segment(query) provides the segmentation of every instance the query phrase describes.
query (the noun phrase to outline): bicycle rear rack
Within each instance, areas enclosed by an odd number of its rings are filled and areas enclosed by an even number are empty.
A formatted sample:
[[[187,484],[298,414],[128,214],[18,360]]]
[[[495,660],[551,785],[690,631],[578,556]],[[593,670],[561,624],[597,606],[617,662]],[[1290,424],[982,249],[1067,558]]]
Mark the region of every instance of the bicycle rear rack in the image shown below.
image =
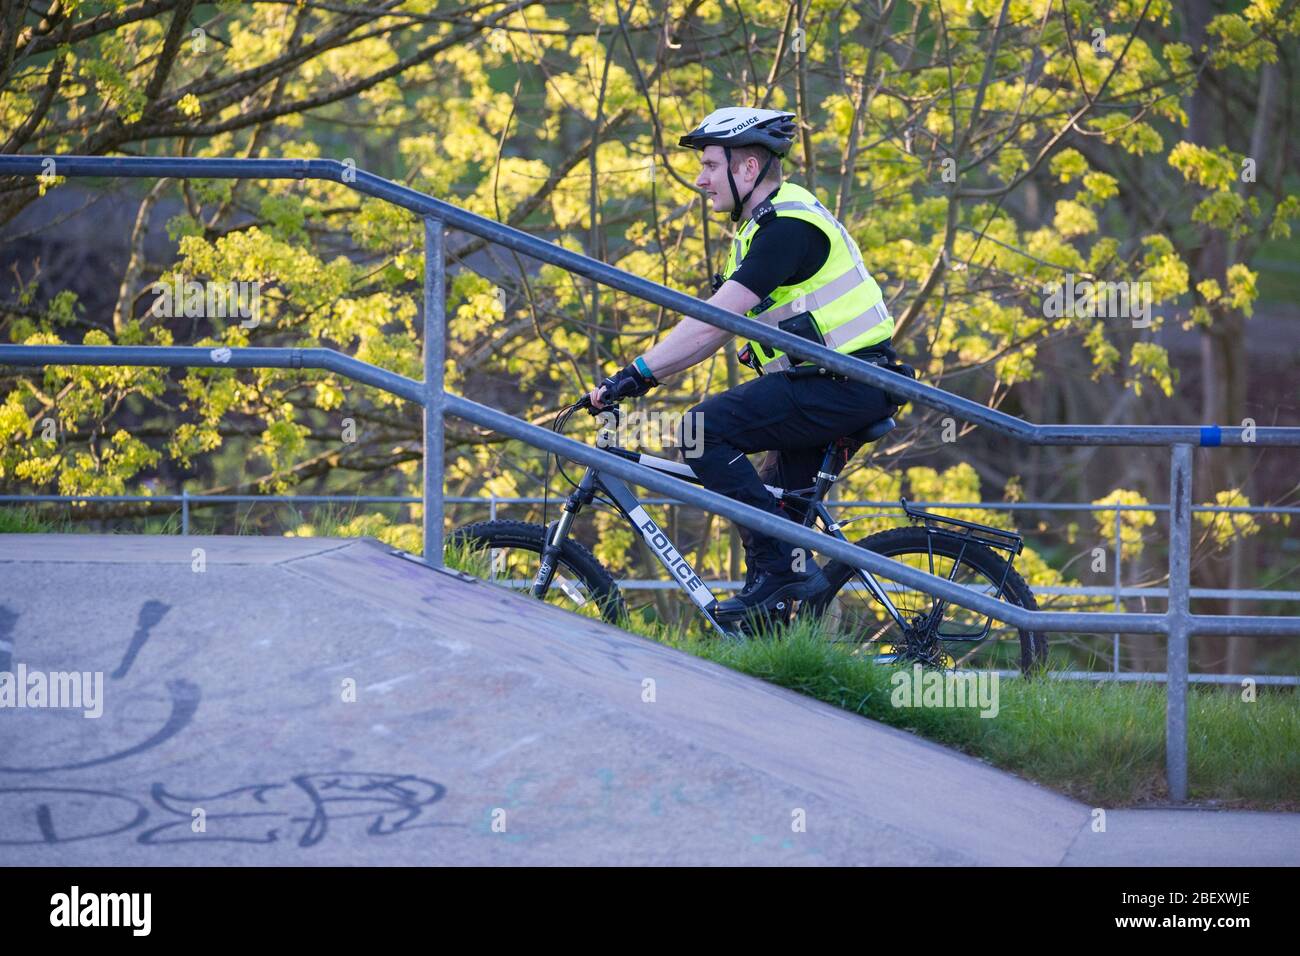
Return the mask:
[[[913,522],[924,522],[928,542],[932,536],[941,536],[961,542],[961,548],[951,570],[954,576],[969,543],[976,543],[1007,552],[1010,556],[1005,562],[1000,581],[996,582],[996,597],[1002,597],[1015,557],[1021,553],[1024,539],[1018,533],[932,513],[909,506],[906,497],[899,497],[906,516]],[[935,635],[940,642],[978,643],[986,639],[992,628],[992,617],[987,617],[979,634],[943,634],[941,624]],[[937,623],[947,602],[937,599],[929,617]],[[935,573],[933,566],[934,553],[930,548],[931,573]]]
[[[901,506],[908,518],[914,521],[923,521],[928,532],[941,534],[965,540],[978,542],[1017,555],[1021,553],[1023,546],[1023,540],[1020,534],[968,521],[936,514],[909,506],[906,497],[900,497]],[[960,532],[953,528],[962,529]]]

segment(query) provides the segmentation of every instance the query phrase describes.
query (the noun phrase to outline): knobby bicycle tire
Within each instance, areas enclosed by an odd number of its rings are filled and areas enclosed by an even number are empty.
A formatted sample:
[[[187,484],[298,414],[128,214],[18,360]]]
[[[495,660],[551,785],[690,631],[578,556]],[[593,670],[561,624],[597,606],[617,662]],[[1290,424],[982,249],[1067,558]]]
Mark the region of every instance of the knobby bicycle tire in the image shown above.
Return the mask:
[[[618,623],[626,614],[623,598],[612,576],[586,547],[572,538],[565,538],[559,557],[559,565],[583,583],[589,598],[597,602],[602,619],[610,623]],[[511,520],[498,520],[473,523],[457,530],[447,539],[450,545],[475,549],[515,549],[537,553],[539,562],[547,537],[547,529],[538,524]]]
[[[928,558],[930,553],[956,561],[974,570],[994,583],[1002,582],[1006,571],[1001,599],[1029,610],[1037,610],[1036,599],[1021,575],[992,549],[980,543],[943,534],[930,535],[924,527],[903,527],[883,531],[854,542],[858,546],[886,557],[896,558],[903,555],[916,555]],[[825,612],[845,585],[857,580],[853,567],[838,561],[833,561],[823,568],[830,586],[811,602],[811,614],[819,617]],[[1029,673],[1044,666],[1047,658],[1047,642],[1045,634],[1017,628],[1020,646],[1019,662],[1022,673]],[[895,642],[901,643],[896,623],[890,622]],[[884,609],[867,595],[877,608]]]

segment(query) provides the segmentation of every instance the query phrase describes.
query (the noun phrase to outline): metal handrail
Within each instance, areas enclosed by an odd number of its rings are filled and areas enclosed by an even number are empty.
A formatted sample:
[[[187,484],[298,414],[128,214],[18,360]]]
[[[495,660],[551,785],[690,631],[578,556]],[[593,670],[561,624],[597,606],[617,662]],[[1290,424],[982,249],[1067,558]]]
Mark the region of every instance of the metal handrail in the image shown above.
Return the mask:
[[[76,156],[0,156],[0,174],[79,177],[317,179],[336,182],[422,215],[425,229],[424,378],[421,383],[331,350],[322,348],[78,346],[0,346],[0,364],[31,367],[54,365],[120,365],[166,367],[309,368],[331,371],[421,404],[424,410],[424,561],[434,567],[442,563],[444,415],[448,413],[723,516],[767,534],[870,571],[1022,629],[1048,631],[1159,633],[1168,634],[1167,763],[1171,797],[1178,802],[1186,797],[1187,641],[1192,634],[1300,635],[1300,617],[1193,616],[1189,606],[1192,447],[1229,445],[1300,446],[1300,428],[1193,426],[1081,426],[1032,424],[727,311],[336,160],[159,158]],[[787,352],[794,350],[851,379],[882,388],[1033,445],[1146,445],[1171,447],[1170,599],[1165,615],[1031,611],[972,592],[963,587],[619,457],[530,424],[444,390],[445,338],[444,226],[451,226],[672,310]]]

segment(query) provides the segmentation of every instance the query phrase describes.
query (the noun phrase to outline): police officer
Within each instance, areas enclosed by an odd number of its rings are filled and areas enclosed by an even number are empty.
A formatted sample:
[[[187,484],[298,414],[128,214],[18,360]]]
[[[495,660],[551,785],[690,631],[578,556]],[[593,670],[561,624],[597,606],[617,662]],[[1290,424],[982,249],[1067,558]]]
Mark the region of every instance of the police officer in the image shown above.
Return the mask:
[[[788,153],[796,131],[793,113],[730,106],[714,112],[679,142],[700,152],[701,170],[696,182],[716,212],[727,212],[738,225],[723,273],[715,277],[710,304],[745,315],[840,352],[879,362],[896,360],[890,344],[894,323],[852,237],[809,190],[782,179],[781,158]],[[799,489],[813,485],[825,446],[893,413],[897,407],[884,390],[827,372],[803,360],[750,340],[739,355],[760,376],[695,406],[702,453],[686,460],[706,488],[777,515],[803,520],[802,514],[790,514],[764,485]],[[739,620],[753,611],[788,607],[791,599],[810,597],[827,584],[818,565],[784,541],[741,527],[747,566],[746,588],[714,609],[721,621]],[[593,405],[643,395],[665,378],[699,364],[718,350],[732,333],[685,316],[659,343],[589,393]],[[769,452],[759,474],[745,456],[760,450]]]

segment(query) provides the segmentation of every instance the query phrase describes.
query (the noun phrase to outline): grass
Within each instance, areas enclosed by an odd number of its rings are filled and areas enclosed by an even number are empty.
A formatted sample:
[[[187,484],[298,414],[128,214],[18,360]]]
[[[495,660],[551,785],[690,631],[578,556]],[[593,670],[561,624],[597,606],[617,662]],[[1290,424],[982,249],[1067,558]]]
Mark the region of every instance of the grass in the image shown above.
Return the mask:
[[[982,718],[974,708],[893,706],[895,667],[878,665],[845,647],[825,641],[814,622],[797,622],[783,631],[742,642],[723,642],[686,627],[632,616],[622,622],[626,630],[948,746],[1095,806],[1120,807],[1159,804],[1169,799],[1165,771],[1165,691],[1159,684],[1008,679],[999,681],[997,716]],[[1188,691],[1189,799],[1199,805],[1241,809],[1300,810],[1300,704],[1293,689],[1260,687],[1255,701],[1244,701],[1242,688],[1193,686]],[[0,508],[0,532],[70,531],[69,523],[43,521],[33,509]],[[446,564],[477,576],[487,575],[487,555],[461,548],[447,550]],[[324,512],[314,518],[310,532],[323,537],[346,529],[354,516]]]
[[[38,508],[32,505],[26,505],[21,507],[8,506],[0,507],[0,533],[75,533],[76,529],[69,518],[52,519],[42,516]]]
[[[997,715],[984,719],[975,708],[894,707],[895,677],[901,668],[878,665],[822,638],[813,623],[791,625],[783,635],[769,635],[739,644],[679,634],[648,634],[663,642],[751,675],[935,741],[1096,806],[1117,807],[1167,802],[1164,687],[1151,684],[1009,679],[997,683]],[[1294,691],[1261,689],[1255,701],[1243,702],[1240,689],[1191,687],[1189,691],[1189,797],[1193,802],[1220,807],[1285,810],[1300,810],[1300,716]]]
[[[66,503],[56,509],[34,505],[0,506],[0,533],[87,533],[180,534],[182,523],[179,512],[163,515],[126,516],[98,521],[90,527],[69,513]],[[355,525],[364,522],[365,513],[358,513],[358,502],[343,505],[324,503],[311,507],[309,518],[294,504],[280,503],[273,516],[256,523],[250,510],[236,514],[234,534],[267,534],[267,525],[276,522],[282,534],[324,537],[341,537],[356,536]],[[230,516],[193,507],[190,513],[190,533],[204,535],[230,532]],[[129,531],[119,532],[116,527],[120,524],[129,527]]]

